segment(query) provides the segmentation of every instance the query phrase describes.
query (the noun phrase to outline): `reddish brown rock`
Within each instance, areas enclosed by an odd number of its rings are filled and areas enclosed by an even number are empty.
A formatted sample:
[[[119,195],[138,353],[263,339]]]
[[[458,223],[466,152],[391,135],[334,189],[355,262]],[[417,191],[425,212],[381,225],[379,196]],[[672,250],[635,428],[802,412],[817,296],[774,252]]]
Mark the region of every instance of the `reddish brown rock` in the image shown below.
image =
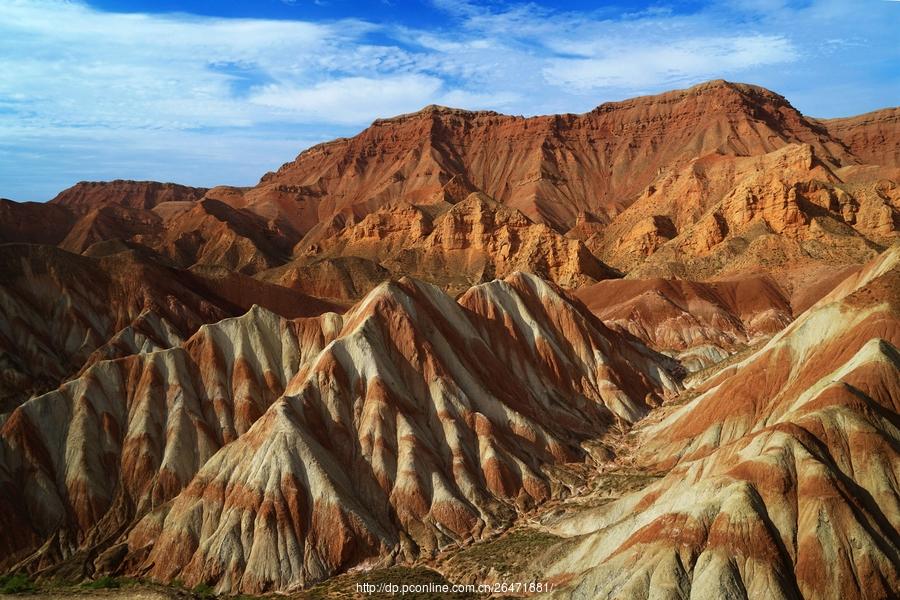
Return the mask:
[[[121,569],[166,580],[177,577],[190,585],[210,581],[220,590],[260,592],[311,583],[365,561],[409,558],[488,533],[564,488],[551,476],[550,465],[586,457],[579,443],[617,422],[632,422],[679,389],[671,361],[610,330],[548,283],[529,275],[519,274],[471,289],[458,304],[435,287],[409,280],[380,285],[342,318],[332,314],[312,320],[287,321],[261,309],[202,328],[184,344],[168,350],[97,363],[58,391],[30,400],[11,415],[0,433],[0,485],[21,490],[4,500],[3,511],[19,511],[17,521],[32,525],[6,543],[7,566],[37,569],[128,542]],[[63,519],[67,545],[54,541],[41,549],[27,540],[46,540]]]
[[[578,214],[610,215],[621,210],[664,169],[714,152],[747,155],[771,152],[789,143],[811,143],[818,153],[838,163],[855,161],[841,144],[829,138],[822,125],[805,119],[783,97],[755,86],[714,81],[685,90],[605,104],[586,114],[523,118],[487,112],[469,112],[433,106],[416,113],[378,121],[356,137],[315,146],[263,179],[243,196],[247,206],[273,214],[282,214],[302,233],[338,214],[360,218],[381,207],[402,202],[417,205],[445,200],[444,187],[454,181],[466,191],[480,190],[503,204],[564,232],[574,225]]]
[[[151,209],[163,202],[180,201],[197,201],[208,191],[203,188],[196,188],[170,183],[162,183],[150,181],[138,181],[116,180],[108,182],[81,182],[57,195],[50,203],[64,206],[76,213],[83,214],[107,206],[113,205],[128,208]]]
[[[821,120],[820,122],[832,136],[844,144],[853,154],[866,163],[885,166],[900,167],[900,108],[889,108],[853,117]]]
[[[607,324],[636,336],[655,349],[676,355],[690,371],[709,366],[747,345],[753,345],[778,332],[791,322],[793,313],[790,299],[770,277],[752,276],[745,279],[704,283],[681,280],[666,280],[658,279],[638,280],[622,279],[605,281],[579,289],[575,294],[590,310]]]
[[[545,574],[568,582],[557,597],[638,598],[664,593],[706,597],[743,596],[747,597],[890,598],[900,583],[897,560],[900,511],[895,473],[898,461],[896,429],[885,415],[897,415],[900,394],[900,310],[900,252],[896,247],[847,280],[756,353],[716,374],[696,390],[695,399],[639,429],[639,459],[665,473],[663,477],[643,490],[613,503],[555,522],[550,529],[573,539]]]

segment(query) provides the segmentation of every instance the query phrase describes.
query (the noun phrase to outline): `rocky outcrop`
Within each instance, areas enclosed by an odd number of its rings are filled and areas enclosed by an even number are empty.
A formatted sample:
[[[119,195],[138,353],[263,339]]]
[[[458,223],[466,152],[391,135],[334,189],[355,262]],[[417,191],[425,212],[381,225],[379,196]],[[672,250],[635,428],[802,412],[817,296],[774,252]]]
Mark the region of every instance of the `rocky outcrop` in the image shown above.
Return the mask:
[[[766,276],[750,276],[738,280],[703,283],[680,280],[649,279],[645,280],[619,279],[606,281],[579,289],[575,294],[596,315],[608,325],[634,335],[655,349],[677,356],[684,366],[692,371],[710,366],[742,348],[755,344],[780,331],[794,319],[791,300],[772,279]]]
[[[308,584],[363,562],[408,558],[486,534],[565,488],[547,469],[555,463],[585,459],[582,441],[617,422],[632,423],[679,388],[671,361],[614,332],[537,277],[519,274],[471,289],[457,303],[432,286],[409,280],[380,285],[346,315],[288,322],[258,308],[243,317],[203,327],[188,342],[169,350],[98,363],[57,391],[31,400],[11,414],[0,433],[0,468],[6,513],[17,528],[5,543],[6,567],[41,569],[65,564],[146,574],[158,579],[213,583],[218,590],[257,592]]]
[[[318,258],[359,257],[379,262],[425,240],[442,216],[476,192],[491,198],[502,210],[511,210],[552,233],[583,241],[597,258],[621,272],[645,276],[704,278],[741,270],[747,261],[780,277],[782,267],[859,264],[872,257],[871,247],[885,248],[896,235],[899,219],[896,198],[874,191],[900,179],[891,149],[898,125],[894,108],[849,119],[820,121],[802,116],[782,96],[755,86],[713,80],[688,89],[601,105],[589,113],[526,118],[432,106],[415,113],[377,121],[358,135],[311,147],[251,188],[217,187],[209,190],[149,182],[81,183],[65,191],[40,211],[66,232],[42,237],[76,253],[106,251],[113,242],[153,249],[184,269],[197,264],[225,266],[251,275],[299,260],[302,267]],[[503,262],[538,273],[566,286],[587,284],[596,274],[572,271],[571,248],[555,248],[549,263],[543,250],[530,257],[470,259],[466,274],[446,286],[455,293],[484,277],[508,273]],[[409,261],[381,267],[441,283],[447,267],[428,267],[437,274],[409,270]],[[824,209],[804,196],[808,188],[824,185],[840,206]],[[29,240],[26,223],[0,229],[6,240]],[[678,252],[694,263],[681,270]],[[580,249],[574,263],[592,262]]]
[[[898,248],[894,249],[845,282],[752,356],[721,371],[698,388],[695,399],[639,431],[639,461],[666,474],[658,482],[604,507],[555,522],[551,529],[574,539],[547,575],[568,582],[558,597],[595,598],[642,598],[661,593],[696,596],[856,598],[889,598],[899,586],[897,529],[900,519],[896,479],[898,433],[892,419],[900,407],[900,352]]]
[[[900,168],[900,116],[900,108],[888,108],[852,117],[821,120],[820,122],[833,137],[845,145],[853,154],[866,163]]]
[[[256,210],[281,213],[302,233],[338,214],[359,219],[382,207],[402,202],[426,206],[455,196],[444,192],[450,182],[468,192],[478,190],[537,221],[564,232],[573,226],[579,214],[611,215],[621,210],[664,169],[715,152],[747,156],[768,153],[790,143],[811,143],[819,155],[841,164],[854,162],[854,157],[819,124],[804,118],[783,97],[755,86],[714,81],[685,90],[605,104],[586,114],[522,118],[487,112],[471,112],[432,106],[413,114],[378,121],[357,136],[313,147],[262,180],[243,197]]]
[[[0,243],[36,243],[52,245],[58,244],[65,238],[75,221],[75,217],[67,208],[34,202],[17,202],[0,198]]]
[[[286,289],[225,270],[187,272],[160,265],[149,255],[128,249],[99,257],[78,256],[50,246],[11,244],[0,246],[0,414],[6,413],[33,394],[46,392],[96,361],[172,347],[193,334],[201,325],[242,313],[256,303],[289,316],[313,316],[331,309],[332,305]]]
[[[311,320],[289,321],[256,307],[244,316],[203,327],[184,343],[172,348],[99,362],[57,390],[30,400],[10,415],[0,430],[0,487],[4,488],[1,511],[12,529],[2,542],[3,568],[26,568],[33,571],[61,569],[77,577],[92,572],[94,559],[103,561],[111,543],[131,527],[131,521],[162,505],[179,493],[199,469],[218,449],[244,434],[282,393],[289,380],[309,357],[319,351],[335,334],[341,320],[334,314]]]
[[[590,113],[526,118],[437,107],[378,121],[357,136],[312,147],[252,188],[218,187],[209,190],[144,182],[80,183],[47,204],[0,202],[0,243],[0,271],[0,570],[71,580],[103,574],[210,585],[219,593],[292,592],[347,571],[418,562],[465,581],[500,581],[514,565],[531,565],[521,580],[552,581],[559,597],[886,597],[898,588],[898,474],[898,231],[900,199],[894,111],[830,121],[808,120],[779,95],[754,86],[715,81],[683,90],[602,105]],[[545,552],[517,536],[513,560],[472,570],[460,556],[492,557],[491,548],[526,528],[538,528]]]
[[[794,289],[792,271],[826,266],[860,264],[897,239],[900,210],[893,181],[845,182],[807,145],[789,145],[771,153],[756,157],[712,156],[700,159],[679,171],[665,173],[642,193],[636,202],[614,219],[604,230],[587,241],[588,247],[604,260],[635,278],[674,276],[695,279],[732,277],[746,272],[763,271],[788,280],[787,288]]]
[[[362,298],[379,284],[390,279],[390,272],[373,260],[354,256],[344,256],[333,258],[317,258],[311,262],[302,258],[279,267],[259,273],[258,278],[289,289],[309,294],[313,294],[340,304],[351,305]]]
[[[367,216],[357,223],[342,224],[340,230],[324,229],[306,237],[299,245],[312,261],[319,261],[322,256],[345,256],[362,257],[379,263],[393,273],[414,275],[454,292],[461,292],[473,284],[504,276],[519,270],[528,271],[568,288],[575,287],[618,275],[593,256],[580,241],[563,236],[546,225],[534,223],[519,211],[511,209],[480,193],[473,193],[433,217],[423,210],[409,205],[380,210]]]
[[[138,181],[116,180],[107,182],[81,182],[63,191],[50,201],[51,204],[63,206],[78,214],[83,214],[107,206],[116,206],[128,208],[151,209],[161,203],[176,201],[196,201],[203,197],[207,189],[191,187],[170,183],[163,183],[151,181]]]

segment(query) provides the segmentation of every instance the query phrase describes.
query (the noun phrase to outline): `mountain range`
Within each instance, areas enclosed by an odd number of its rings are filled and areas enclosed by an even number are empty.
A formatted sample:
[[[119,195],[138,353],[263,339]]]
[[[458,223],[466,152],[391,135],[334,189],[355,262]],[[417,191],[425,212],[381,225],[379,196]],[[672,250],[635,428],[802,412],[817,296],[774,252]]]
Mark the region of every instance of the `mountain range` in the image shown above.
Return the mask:
[[[587,114],[523,117],[439,107],[377,121],[356,136],[311,147],[251,187],[194,188],[165,182],[80,182],[44,204],[0,200],[0,527],[0,569],[47,580],[126,576],[231,594],[304,593],[359,576],[408,566],[455,582],[548,581],[559,598],[892,598],[900,585],[900,107],[839,120],[805,117],[780,95],[754,85],[712,81],[683,90],[601,105]]]

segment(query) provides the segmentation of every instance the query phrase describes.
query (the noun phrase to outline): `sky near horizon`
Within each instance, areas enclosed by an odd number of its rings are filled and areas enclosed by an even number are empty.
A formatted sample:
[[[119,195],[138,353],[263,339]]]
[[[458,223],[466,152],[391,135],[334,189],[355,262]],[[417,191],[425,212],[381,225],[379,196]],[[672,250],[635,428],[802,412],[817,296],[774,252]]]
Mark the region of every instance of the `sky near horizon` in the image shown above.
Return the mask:
[[[527,115],[587,111],[604,102],[684,87],[715,77],[758,84],[780,93],[805,114],[818,117],[846,116],[900,104],[900,1],[779,0],[570,2],[551,1],[379,0],[0,0],[0,197],[22,200],[45,200],[80,180],[147,179],[198,185],[249,185],[314,143],[356,133],[374,120],[435,104]]]

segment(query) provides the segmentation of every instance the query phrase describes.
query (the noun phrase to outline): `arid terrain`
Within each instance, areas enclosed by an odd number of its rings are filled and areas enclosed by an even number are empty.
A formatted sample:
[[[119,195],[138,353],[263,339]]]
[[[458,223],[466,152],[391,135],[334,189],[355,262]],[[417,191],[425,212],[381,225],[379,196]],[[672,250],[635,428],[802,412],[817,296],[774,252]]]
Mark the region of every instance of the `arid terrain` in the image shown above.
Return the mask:
[[[896,598],[900,585],[900,107],[830,121],[804,116],[777,92],[718,79],[683,90],[600,105],[589,113],[523,117],[439,107],[376,121],[358,135],[311,147],[252,187],[193,188],[164,182],[80,182],[44,204],[0,200],[0,569],[0,590],[53,598],[200,598],[284,594],[292,598],[363,598],[357,583],[541,584],[540,589],[505,589],[496,597],[609,598]],[[487,597],[485,590],[432,597]]]

